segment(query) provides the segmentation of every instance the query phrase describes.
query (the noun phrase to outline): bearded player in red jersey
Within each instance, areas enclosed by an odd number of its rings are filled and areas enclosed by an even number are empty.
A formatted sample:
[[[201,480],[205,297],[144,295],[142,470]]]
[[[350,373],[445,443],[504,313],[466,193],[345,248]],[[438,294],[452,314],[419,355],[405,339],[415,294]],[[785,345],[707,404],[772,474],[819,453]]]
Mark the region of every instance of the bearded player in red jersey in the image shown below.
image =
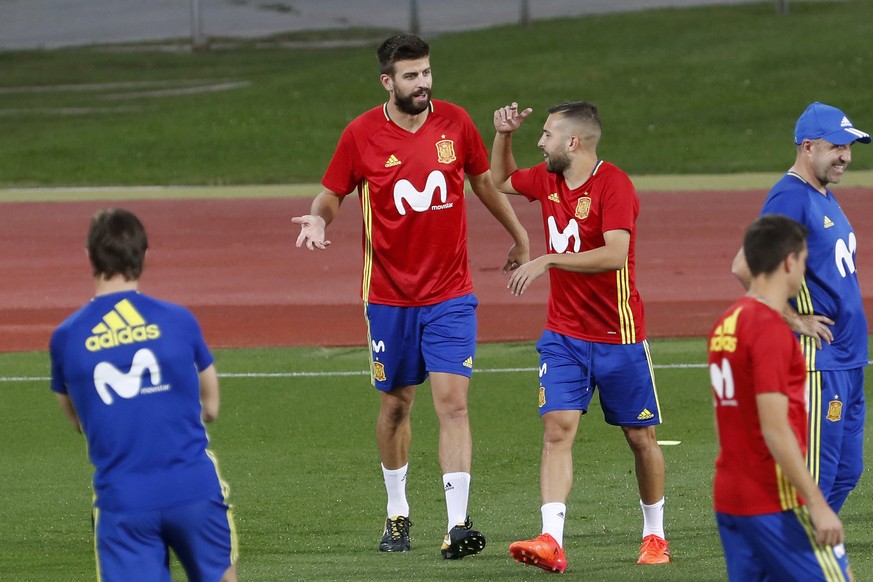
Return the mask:
[[[509,550],[516,560],[553,572],[562,572],[568,567],[563,545],[566,502],[573,482],[572,447],[582,414],[586,413],[596,387],[607,423],[620,427],[633,453],[644,523],[638,564],[666,564],[671,560],[663,526],[665,462],[654,431],[661,418],[643,319],[643,305],[635,285],[635,225],[640,205],[632,182],[618,167],[597,158],[596,150],[602,131],[596,106],[582,101],[551,107],[539,143],[546,162],[528,169],[518,169],[512,151],[512,135],[532,110],[519,111],[516,103],[494,111],[496,133],[492,154],[492,171],[498,190],[521,195],[541,203],[548,252],[519,267],[510,278],[508,287],[518,296],[548,270],[551,282],[546,329],[536,347],[540,354],[539,410],[545,427],[540,473],[543,531],[536,539],[512,543]]]
[[[371,353],[372,383],[380,391],[381,403],[376,432],[388,500],[386,525],[379,549],[386,552],[409,551],[409,505],[405,490],[411,434],[410,414],[417,385],[429,377],[435,410],[440,423],[439,452],[448,515],[447,532],[440,551],[445,559],[459,559],[483,550],[486,538],[473,528],[467,513],[473,440],[468,422],[467,399],[475,352],[477,305],[468,264],[464,174],[476,195],[514,239],[503,273],[529,260],[528,237],[504,195],[492,185],[485,144],[468,114],[455,104],[431,99],[432,78],[428,43],[413,35],[397,35],[386,40],[378,49],[382,85],[389,95],[388,101],[353,120],[343,132],[323,179],[324,190],[313,201],[310,214],[292,219],[302,227],[296,244],[311,249],[326,249],[325,229],[336,215],[345,196],[357,189],[362,204],[364,261],[362,289]]]
[[[807,228],[785,216],[770,213],[756,220],[749,228],[742,242],[750,277],[749,292],[726,311],[718,321],[709,336],[709,364],[720,450],[715,464],[714,509],[725,555],[729,580],[739,582],[775,580],[782,582],[831,582],[853,580],[844,547],[844,528],[805,465],[808,423],[808,404],[806,398],[806,363],[798,341],[782,316],[790,298],[794,298],[803,284],[807,255]]]

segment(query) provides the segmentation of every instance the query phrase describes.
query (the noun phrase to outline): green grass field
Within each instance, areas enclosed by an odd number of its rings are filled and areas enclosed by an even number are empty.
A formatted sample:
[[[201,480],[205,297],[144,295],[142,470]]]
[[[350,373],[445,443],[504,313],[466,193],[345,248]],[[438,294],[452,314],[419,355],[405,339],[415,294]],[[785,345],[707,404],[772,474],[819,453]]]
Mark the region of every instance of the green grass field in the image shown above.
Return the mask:
[[[809,101],[821,100],[844,108],[862,130],[873,127],[870,109],[873,5],[869,0],[795,2],[788,17],[776,16],[773,3],[593,16],[447,35],[432,39],[436,97],[464,104],[490,144],[492,110],[514,99],[537,110],[517,136],[517,159],[524,166],[541,160],[535,145],[546,108],[557,101],[584,98],[599,104],[606,133],[599,153],[634,175],[650,174],[638,189],[766,188],[792,161],[791,132],[795,119]],[[471,514],[490,541],[482,555],[455,562],[441,560],[438,549],[445,525],[444,500],[436,457],[437,426],[426,385],[419,390],[408,491],[413,507],[413,551],[403,555],[378,554],[385,500],[373,430],[378,401],[366,378],[367,354],[364,349],[217,350],[223,397],[222,417],[208,429],[225,478],[230,481],[241,546],[240,577],[246,582],[300,580],[530,580],[545,573],[515,564],[507,554],[508,543],[540,532],[538,476],[541,426],[535,410],[537,354],[529,343],[481,345],[470,402],[475,446]],[[344,124],[382,99],[373,50],[387,30],[296,34],[265,43],[239,42],[204,53],[167,52],[148,45],[0,53],[0,188],[0,202],[142,197],[314,195],[314,188],[283,186],[318,182]],[[658,437],[682,443],[663,448],[667,462],[667,529],[676,561],[667,567],[643,568],[635,564],[641,521],[631,455],[618,429],[606,426],[596,405],[581,426],[575,452],[576,485],[570,499],[566,540],[571,578],[601,581],[700,582],[726,578],[711,506],[710,485],[716,447],[703,340],[657,340],[651,345],[665,420]],[[2,527],[0,531],[0,579],[39,582],[94,580],[90,516],[90,470],[83,439],[69,428],[48,388],[46,353],[0,354]],[[869,467],[843,512],[850,555],[858,580],[873,580],[873,476]],[[365,48],[284,49],[280,41],[351,36],[370,40]],[[144,185],[195,185],[170,191],[95,190],[58,192],[23,190],[31,187]],[[844,184],[872,184],[873,149],[860,146]],[[700,174],[734,173],[733,186]],[[868,467],[872,434],[867,430]],[[200,187],[230,185],[226,191]]]
[[[456,562],[444,562],[437,551],[445,525],[445,507],[436,455],[437,426],[426,385],[420,389],[413,417],[414,436],[408,492],[413,509],[413,552],[387,556],[376,551],[384,516],[385,495],[373,436],[378,400],[366,377],[367,355],[364,349],[277,349],[216,351],[223,396],[221,418],[208,429],[225,478],[231,485],[241,547],[240,576],[245,581],[324,580],[528,580],[545,573],[513,563],[506,548],[513,540],[540,533],[538,473],[541,427],[535,408],[537,356],[531,344],[484,344],[480,348],[470,401],[474,438],[474,478],[470,510],[476,524],[488,535],[488,546],[481,555]],[[667,529],[676,562],[666,567],[643,568],[634,563],[640,535],[641,519],[631,456],[618,429],[606,426],[596,405],[582,422],[575,449],[575,486],[570,498],[566,541],[571,578],[604,581],[723,581],[725,570],[711,508],[710,485],[715,452],[711,399],[703,340],[657,340],[651,345],[665,422],[659,429],[659,439],[682,441],[680,445],[663,447],[667,463]],[[4,487],[4,525],[0,539],[0,563],[4,564],[3,580],[46,582],[94,579],[90,516],[90,469],[82,438],[69,428],[48,388],[48,365],[45,353],[0,354],[2,378],[38,378],[1,382],[0,441],[4,443],[0,480]],[[873,479],[868,468],[859,488],[850,498],[842,515],[847,527],[847,548],[859,581],[873,579]]]
[[[795,120],[809,102],[819,100],[841,106],[862,130],[873,126],[868,97],[873,91],[873,43],[868,43],[873,2],[862,0],[815,2],[792,0],[790,16],[778,16],[770,0],[761,3],[569,18],[433,37],[434,97],[457,102],[467,108],[489,145],[493,135],[492,111],[514,99],[535,109],[534,117],[517,134],[516,158],[525,167],[542,160],[535,146],[547,107],[560,101],[586,99],[599,105],[605,127],[599,153],[632,175],[781,172],[793,161],[792,132]],[[159,50],[149,45],[0,53],[0,187],[48,186],[277,184],[318,182],[342,129],[350,119],[386,99],[378,78],[374,50],[387,31],[322,34],[371,38],[359,48],[285,48],[278,39],[271,43],[239,42],[204,53]],[[859,147],[853,169],[873,169],[872,153]]]

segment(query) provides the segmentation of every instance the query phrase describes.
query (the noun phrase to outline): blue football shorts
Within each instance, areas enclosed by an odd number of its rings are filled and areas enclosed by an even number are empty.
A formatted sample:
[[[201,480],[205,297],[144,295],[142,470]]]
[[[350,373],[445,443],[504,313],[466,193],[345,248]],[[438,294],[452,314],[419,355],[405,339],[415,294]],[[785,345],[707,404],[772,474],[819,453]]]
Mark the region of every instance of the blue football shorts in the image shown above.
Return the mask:
[[[168,509],[127,513],[116,513],[94,508],[95,547],[99,577],[103,582],[171,582],[168,548],[172,548],[191,581],[217,581],[236,560],[238,550],[235,527],[231,508],[219,499],[212,499]]]
[[[475,312],[478,302],[473,293],[432,305],[413,307],[389,306],[369,303],[365,307],[371,354],[371,376],[373,384],[377,389],[386,392],[398,387],[420,385],[433,372],[448,373],[471,377],[476,346],[477,324]]]
[[[539,415],[556,410],[578,410],[587,413],[595,388],[599,391],[600,402],[606,422],[614,426],[633,427],[656,425],[662,421],[647,341],[631,344],[608,344],[577,339],[546,330],[536,346],[540,355],[539,376]]]
[[[844,544],[832,547],[815,543],[813,526],[806,507],[801,508],[756,516],[739,516],[716,512],[716,518],[725,556],[729,581],[738,582],[776,581],[781,582],[840,582],[852,580]]]
[[[856,486],[864,470],[863,448],[866,408],[864,388],[864,368],[847,370],[809,372],[807,379],[809,410],[809,436],[807,462],[813,476],[834,511],[839,512],[849,494]]]

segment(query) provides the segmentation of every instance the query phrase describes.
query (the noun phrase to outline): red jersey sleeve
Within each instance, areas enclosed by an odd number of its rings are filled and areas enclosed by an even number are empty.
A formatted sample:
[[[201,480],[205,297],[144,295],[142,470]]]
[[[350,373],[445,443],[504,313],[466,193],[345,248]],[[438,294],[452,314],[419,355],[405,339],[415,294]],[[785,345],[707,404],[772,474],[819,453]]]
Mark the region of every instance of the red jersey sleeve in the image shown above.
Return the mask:
[[[602,213],[602,232],[606,232],[619,229],[633,232],[638,210],[638,201],[635,189],[629,177],[621,171],[614,171],[608,173],[608,182],[603,192]]]
[[[549,187],[545,170],[545,163],[538,164],[540,165],[525,169],[519,169],[510,175],[510,182],[512,187],[515,191],[529,199],[530,201],[537,200],[548,191]]]
[[[341,135],[332,158],[325,172],[322,182],[323,186],[334,193],[345,196],[355,190],[361,180],[358,169],[359,149],[351,124],[344,129]]]

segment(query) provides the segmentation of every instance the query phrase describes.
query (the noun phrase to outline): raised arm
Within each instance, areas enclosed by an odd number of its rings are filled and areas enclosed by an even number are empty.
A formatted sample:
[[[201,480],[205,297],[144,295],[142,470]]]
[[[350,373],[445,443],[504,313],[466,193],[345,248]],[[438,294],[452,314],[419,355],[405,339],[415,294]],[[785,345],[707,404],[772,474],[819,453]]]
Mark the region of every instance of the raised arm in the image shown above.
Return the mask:
[[[325,239],[325,230],[335,217],[338,212],[343,198],[339,195],[325,188],[316,196],[311,205],[310,214],[292,218],[293,223],[301,225],[301,231],[296,242],[296,247],[306,246],[309,250],[320,249],[325,249],[332,243]]]
[[[518,103],[514,103],[496,110],[494,114],[494,123],[496,132],[492,149],[491,162],[492,179],[497,189],[504,193],[519,194],[512,188],[510,176],[518,169],[512,151],[512,133],[520,127],[526,117],[533,111],[530,107],[518,113]]]
[[[489,211],[500,223],[510,235],[514,242],[509,251],[507,261],[503,268],[504,275],[530,260],[530,250],[528,234],[518,219],[506,196],[496,189],[489,170],[476,176],[468,176],[473,191]]]

